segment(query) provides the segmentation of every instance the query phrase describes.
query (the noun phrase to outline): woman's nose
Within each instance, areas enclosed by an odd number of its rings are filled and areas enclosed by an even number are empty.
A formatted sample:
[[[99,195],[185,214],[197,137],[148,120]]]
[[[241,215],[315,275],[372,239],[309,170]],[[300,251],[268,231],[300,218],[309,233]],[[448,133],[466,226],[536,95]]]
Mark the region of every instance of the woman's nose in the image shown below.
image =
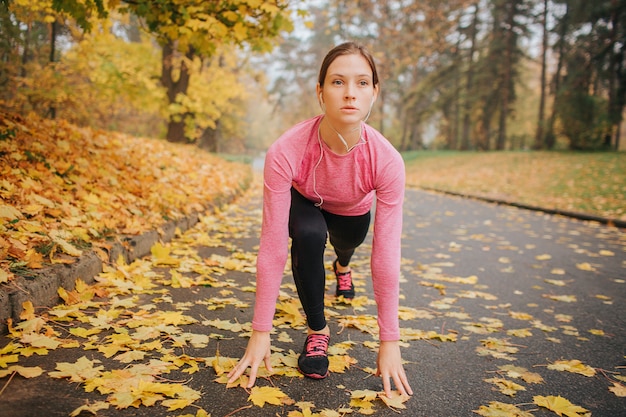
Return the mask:
[[[350,99],[354,99],[355,95],[354,94],[354,87],[350,84],[346,84],[345,94],[344,98],[350,100]]]

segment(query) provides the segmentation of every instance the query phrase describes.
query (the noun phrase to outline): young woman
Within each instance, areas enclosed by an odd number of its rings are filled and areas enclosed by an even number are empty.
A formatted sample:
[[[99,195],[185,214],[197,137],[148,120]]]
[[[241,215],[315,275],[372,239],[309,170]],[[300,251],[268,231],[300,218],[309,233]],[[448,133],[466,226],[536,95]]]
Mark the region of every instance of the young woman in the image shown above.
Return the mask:
[[[325,378],[328,374],[327,350],[330,336],[324,313],[325,276],[324,253],[327,236],[336,254],[333,269],[337,278],[336,295],[353,299],[354,291],[349,263],[355,250],[365,240],[370,222],[370,211],[376,198],[371,267],[374,292],[377,305],[380,344],[377,362],[377,375],[381,376],[385,393],[391,396],[391,382],[403,394],[413,394],[403,367],[400,353],[398,312],[402,214],[405,180],[404,164],[400,155],[380,133],[365,123],[379,92],[379,82],[374,60],[368,51],[357,43],[348,42],[333,48],[326,56],[321,66],[317,88],[318,98],[323,114],[295,125],[280,137],[268,150],[264,170],[263,219],[257,263],[257,289],[252,326],[253,331],[244,356],[229,374],[231,383],[251,367],[249,387],[254,385],[261,361],[272,372],[270,360],[270,332],[291,238],[292,273],[307,320],[308,334],[298,363],[301,373],[312,378]]]

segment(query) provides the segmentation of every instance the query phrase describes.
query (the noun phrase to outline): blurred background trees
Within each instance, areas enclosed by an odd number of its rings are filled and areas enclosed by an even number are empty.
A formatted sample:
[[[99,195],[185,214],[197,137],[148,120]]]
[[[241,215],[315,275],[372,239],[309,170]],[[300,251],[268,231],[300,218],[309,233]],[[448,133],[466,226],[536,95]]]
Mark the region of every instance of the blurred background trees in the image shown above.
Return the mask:
[[[397,0],[315,0],[303,1],[219,0],[212,1],[190,0],[0,0],[0,107],[26,115],[32,112],[84,125],[181,142],[194,142],[208,150],[236,152],[267,147],[286,126],[320,112],[314,93],[318,69],[325,52],[343,40],[357,40],[370,47],[377,59],[383,90],[369,122],[384,133],[401,151],[428,148],[463,150],[544,149],[619,149],[626,90],[625,48],[626,42],[626,0]]]

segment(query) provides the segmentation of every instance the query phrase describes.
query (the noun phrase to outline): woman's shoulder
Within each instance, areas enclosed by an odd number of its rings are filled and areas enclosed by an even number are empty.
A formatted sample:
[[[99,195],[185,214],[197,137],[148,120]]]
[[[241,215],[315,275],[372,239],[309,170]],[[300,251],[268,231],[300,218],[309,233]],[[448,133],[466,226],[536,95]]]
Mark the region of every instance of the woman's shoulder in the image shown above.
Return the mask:
[[[317,116],[298,123],[285,131],[268,149],[268,155],[281,155],[289,159],[296,158],[300,158],[307,148],[307,144],[313,140],[316,137],[317,127],[319,123],[320,116]]]

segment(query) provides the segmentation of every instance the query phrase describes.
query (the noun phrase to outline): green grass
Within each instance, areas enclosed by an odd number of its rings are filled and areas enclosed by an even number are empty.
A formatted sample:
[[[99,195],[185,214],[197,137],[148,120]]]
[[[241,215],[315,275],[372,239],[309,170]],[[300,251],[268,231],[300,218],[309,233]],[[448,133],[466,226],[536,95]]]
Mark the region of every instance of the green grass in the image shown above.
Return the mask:
[[[408,186],[430,188],[510,201],[553,209],[579,212],[617,219],[626,220],[626,152],[599,152],[587,153],[565,152],[467,152],[422,151],[403,154],[406,164]]]

